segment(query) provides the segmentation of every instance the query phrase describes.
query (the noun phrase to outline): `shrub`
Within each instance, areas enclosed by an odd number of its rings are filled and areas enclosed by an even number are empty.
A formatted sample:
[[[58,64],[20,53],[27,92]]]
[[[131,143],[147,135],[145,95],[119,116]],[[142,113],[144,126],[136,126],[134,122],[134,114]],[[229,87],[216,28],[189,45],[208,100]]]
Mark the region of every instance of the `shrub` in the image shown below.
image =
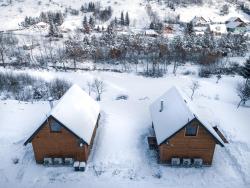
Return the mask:
[[[199,73],[198,74],[200,77],[207,78],[211,77],[212,73],[211,68],[208,66],[201,66],[199,70]]]
[[[24,101],[42,100],[46,100],[50,97],[51,97],[56,100],[60,99],[64,93],[68,90],[71,85],[71,83],[61,79],[55,79],[49,82],[42,79],[39,79],[25,73],[20,73],[14,74],[10,72],[5,73],[1,72],[0,73],[0,91],[5,99],[14,99]]]

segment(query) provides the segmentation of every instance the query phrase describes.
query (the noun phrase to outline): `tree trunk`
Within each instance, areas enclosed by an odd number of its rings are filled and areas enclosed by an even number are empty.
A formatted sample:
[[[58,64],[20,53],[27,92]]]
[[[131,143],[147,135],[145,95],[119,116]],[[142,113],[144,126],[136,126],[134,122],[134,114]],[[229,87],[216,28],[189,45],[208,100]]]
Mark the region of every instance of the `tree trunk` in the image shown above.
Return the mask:
[[[1,60],[4,68],[5,68],[5,64],[4,55],[2,51],[0,52],[1,58]]]
[[[77,59],[73,58],[74,68],[75,73],[76,71],[76,60]]]

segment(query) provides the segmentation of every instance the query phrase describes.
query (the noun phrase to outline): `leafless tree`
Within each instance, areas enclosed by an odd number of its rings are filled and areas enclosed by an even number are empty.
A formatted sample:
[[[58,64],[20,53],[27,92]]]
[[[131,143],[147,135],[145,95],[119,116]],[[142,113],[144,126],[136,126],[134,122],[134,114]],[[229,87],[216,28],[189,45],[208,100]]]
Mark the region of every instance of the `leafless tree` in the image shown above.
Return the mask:
[[[93,90],[96,94],[97,96],[96,100],[99,101],[101,101],[101,96],[102,94],[105,90],[105,86],[103,81],[99,79],[96,78],[93,83],[92,86]]]
[[[238,83],[237,88],[236,87],[237,94],[240,98],[240,102],[238,103],[237,107],[238,109],[241,104],[245,105],[246,101],[250,100],[250,84],[249,82],[245,83],[247,82],[240,82],[242,83]]]
[[[88,93],[90,96],[93,89],[93,82],[92,84],[89,80],[87,83],[88,89]]]
[[[0,34],[0,56],[4,69],[5,67],[5,54],[7,49],[6,48],[8,47],[6,47],[3,34]]]
[[[199,82],[197,81],[193,81],[191,86],[190,87],[190,88],[192,92],[191,96],[191,100],[193,100],[193,98],[195,91],[199,89],[200,87]]]

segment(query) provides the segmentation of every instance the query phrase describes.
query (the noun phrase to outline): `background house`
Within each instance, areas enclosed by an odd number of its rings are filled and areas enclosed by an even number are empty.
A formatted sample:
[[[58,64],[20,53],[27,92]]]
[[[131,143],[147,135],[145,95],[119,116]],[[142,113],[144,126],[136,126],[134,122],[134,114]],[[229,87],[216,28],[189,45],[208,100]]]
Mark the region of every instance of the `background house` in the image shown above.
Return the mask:
[[[156,143],[156,147],[159,152],[159,159],[161,163],[173,164],[173,163],[177,158],[177,165],[184,163],[188,160],[188,165],[195,164],[195,160],[199,160],[199,165],[211,165],[216,144],[223,146],[223,142],[211,125],[201,120],[191,109],[189,101],[182,96],[179,90],[173,87],[162,96],[155,101],[150,107],[151,114],[153,126],[155,133]]]
[[[31,142],[33,147],[35,158],[37,163],[43,163],[45,158],[72,158],[78,161],[87,161],[94,139],[96,131],[98,124],[100,109],[98,103],[94,100],[77,85],[73,85],[64,95],[60,100],[57,105],[53,108],[48,116],[40,126],[34,132],[27,140],[24,144],[25,145]]]
[[[233,17],[228,20],[226,22],[227,31],[229,32],[242,33],[247,31],[247,23],[244,22],[241,18],[237,17]]]
[[[210,22],[211,21],[207,18],[205,18],[201,16],[195,16],[191,21],[194,27],[195,26],[199,27],[203,26],[207,26]]]

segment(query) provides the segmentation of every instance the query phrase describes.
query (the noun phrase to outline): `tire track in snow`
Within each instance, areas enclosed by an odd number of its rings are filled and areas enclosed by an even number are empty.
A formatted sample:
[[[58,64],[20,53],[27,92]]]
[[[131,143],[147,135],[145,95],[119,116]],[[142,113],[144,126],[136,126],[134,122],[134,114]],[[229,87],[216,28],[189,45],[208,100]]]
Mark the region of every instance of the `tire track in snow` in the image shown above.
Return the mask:
[[[242,169],[240,164],[239,163],[237,159],[230,151],[231,150],[225,147],[225,151],[230,160],[231,164],[231,165],[236,172],[238,172],[239,175],[242,180],[246,185],[250,183],[248,181],[247,183],[247,179],[246,175]]]

